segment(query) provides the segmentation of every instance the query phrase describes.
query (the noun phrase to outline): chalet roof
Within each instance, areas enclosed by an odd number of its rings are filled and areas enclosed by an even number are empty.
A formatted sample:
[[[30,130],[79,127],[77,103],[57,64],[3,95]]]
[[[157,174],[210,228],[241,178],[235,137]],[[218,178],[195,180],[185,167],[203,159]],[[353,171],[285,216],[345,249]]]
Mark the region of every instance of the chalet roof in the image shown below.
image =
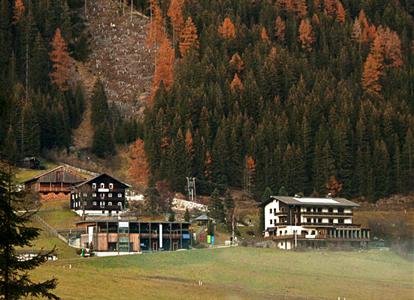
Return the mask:
[[[356,203],[346,199],[337,197],[333,198],[329,198],[301,197],[278,196],[271,196],[269,200],[263,204],[266,205],[274,200],[278,200],[284,203],[289,205],[310,206],[329,206],[350,207],[356,207],[360,206]]]
[[[24,183],[30,183],[28,182],[38,181],[42,183],[55,182],[61,182],[75,184],[79,183],[86,180],[86,177],[82,176],[75,172],[64,166],[58,166],[58,167],[36,176],[30,179],[25,181]],[[61,175],[60,177],[60,173],[58,177],[58,171],[62,171]]]
[[[112,179],[125,186],[125,188],[129,188],[132,186],[119,180],[105,173],[103,173],[89,179],[79,184],[74,187],[77,188],[84,185],[92,182],[101,177],[106,176],[111,178]]]

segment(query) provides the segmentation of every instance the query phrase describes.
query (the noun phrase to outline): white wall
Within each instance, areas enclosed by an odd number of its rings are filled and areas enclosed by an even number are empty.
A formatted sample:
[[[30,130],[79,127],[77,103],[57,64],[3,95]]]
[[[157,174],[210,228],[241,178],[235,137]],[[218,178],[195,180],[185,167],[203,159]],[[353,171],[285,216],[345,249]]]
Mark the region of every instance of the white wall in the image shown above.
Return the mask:
[[[277,212],[279,212],[279,201],[275,200],[273,200],[273,201],[267,204],[264,209],[265,223],[265,230],[269,228],[274,227],[274,221],[275,219],[277,223],[279,218],[274,215],[275,210]],[[272,220],[272,223],[270,223],[270,220]],[[270,210],[272,211],[270,214]]]

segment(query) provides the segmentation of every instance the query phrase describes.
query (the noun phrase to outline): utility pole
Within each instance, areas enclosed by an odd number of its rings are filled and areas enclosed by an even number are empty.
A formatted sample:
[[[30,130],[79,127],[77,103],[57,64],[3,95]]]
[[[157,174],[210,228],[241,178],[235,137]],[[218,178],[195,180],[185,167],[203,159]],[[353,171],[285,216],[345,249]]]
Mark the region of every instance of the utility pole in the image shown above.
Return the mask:
[[[133,0],[131,0],[131,5],[130,3],[131,9],[130,7],[130,12],[131,24],[132,22],[133,7]]]
[[[194,177],[186,177],[187,181],[187,183],[188,197],[189,201],[196,202],[196,186],[195,182],[196,178]]]
[[[84,0],[84,9],[85,19],[87,19],[87,0]]]
[[[233,209],[232,214],[232,238],[231,245],[234,245],[235,243],[235,215],[234,210],[236,209]]]

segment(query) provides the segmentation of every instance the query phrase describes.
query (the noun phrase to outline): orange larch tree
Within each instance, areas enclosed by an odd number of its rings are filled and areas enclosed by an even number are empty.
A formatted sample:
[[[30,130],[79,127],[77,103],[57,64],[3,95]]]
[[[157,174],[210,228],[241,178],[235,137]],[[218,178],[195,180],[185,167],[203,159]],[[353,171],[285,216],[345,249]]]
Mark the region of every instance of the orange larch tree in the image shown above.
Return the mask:
[[[343,184],[339,182],[338,181],[335,176],[330,176],[325,186],[327,191],[331,196],[332,197],[337,197],[342,190]]]
[[[279,15],[276,19],[275,26],[275,35],[276,39],[280,42],[283,42],[285,38],[286,23],[285,25],[285,23]]]
[[[242,91],[244,87],[240,79],[236,73],[231,83],[230,84],[230,88],[232,92],[241,91]]]
[[[403,63],[402,59],[401,46],[401,42],[399,37],[397,33],[393,31],[386,27],[379,26],[377,32],[377,38],[379,38],[382,46],[383,55],[384,59],[384,64],[393,67],[401,67]]]
[[[336,4],[336,0],[324,0],[324,10],[325,14],[331,17],[334,17],[336,15],[336,11],[337,7]]]
[[[58,87],[59,91],[64,92],[68,90],[69,86],[68,86],[71,75],[71,60],[67,49],[67,45],[61,34],[60,28],[57,28],[52,42],[51,44],[52,48],[51,52],[49,54],[50,59],[52,63],[52,72],[49,74],[51,78],[52,83]]]
[[[260,34],[261,40],[267,43],[270,42],[269,35],[268,37],[267,31],[265,27],[262,27],[261,30]]]
[[[244,68],[244,63],[239,54],[237,53],[235,53],[232,57],[229,63],[231,68],[232,68],[238,72],[240,73]]]
[[[131,182],[135,185],[142,186],[146,187],[148,183],[149,171],[149,167],[147,157],[144,148],[144,142],[139,138],[130,148],[129,155],[131,160],[130,167],[128,171]]]
[[[337,0],[337,19],[339,23],[345,23],[346,13],[344,8],[342,4],[339,0]]]
[[[21,0],[15,0],[14,6],[13,19],[13,23],[18,23],[23,15],[25,11],[25,7],[23,1]]]
[[[148,29],[146,41],[148,47],[152,47],[160,45],[164,38],[165,34],[164,21],[161,9],[158,4],[156,0],[151,0],[150,3],[151,16],[151,20],[149,24],[148,25]]]
[[[184,0],[171,0],[170,6],[169,6],[167,14],[170,17],[173,28],[173,35],[174,33],[173,39],[174,44],[175,42],[175,37],[179,37],[182,29],[184,25],[184,20],[182,12],[184,3]]]
[[[361,37],[362,33],[361,24],[358,19],[355,19],[353,26],[352,33],[352,39],[353,39],[358,42],[362,41],[361,40]]]
[[[299,28],[299,39],[301,43],[302,48],[307,51],[312,51],[312,44],[313,44],[315,40],[313,34],[312,27],[308,19],[302,19]]]
[[[219,25],[218,31],[222,36],[223,37],[227,39],[231,39],[235,38],[236,34],[236,32],[235,25],[234,25],[229,17],[226,17],[224,20],[222,25],[220,27]]]
[[[157,54],[157,62],[154,73],[152,87],[152,95],[151,100],[160,86],[161,80],[164,84],[167,91],[174,82],[174,69],[175,57],[174,50],[171,45],[169,39],[165,36],[164,36]]]
[[[182,31],[180,37],[180,42],[179,47],[181,55],[182,56],[184,57],[185,55],[191,48],[198,49],[199,45],[197,30],[193,22],[191,17],[188,17],[188,18]]]
[[[365,92],[369,94],[377,97],[381,97],[381,85],[379,81],[381,77],[383,68],[383,48],[380,37],[377,37],[374,41],[372,48],[371,46],[371,51],[366,60],[364,64],[363,72],[362,77],[362,86]]]

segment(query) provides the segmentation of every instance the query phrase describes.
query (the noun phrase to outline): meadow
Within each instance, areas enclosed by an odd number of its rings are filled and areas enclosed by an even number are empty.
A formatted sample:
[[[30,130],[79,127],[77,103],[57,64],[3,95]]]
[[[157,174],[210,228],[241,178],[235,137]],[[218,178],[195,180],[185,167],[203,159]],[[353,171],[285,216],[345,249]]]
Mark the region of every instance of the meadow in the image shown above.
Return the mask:
[[[56,293],[63,299],[336,299],[341,296],[350,299],[413,299],[414,291],[413,264],[389,251],[372,250],[368,251],[338,252],[319,251],[305,252],[286,252],[273,249],[234,247],[236,248],[206,249],[172,252],[163,252],[138,255],[100,258],[77,258],[61,259],[55,262],[49,262],[33,272],[34,279],[43,279],[54,277],[58,278],[59,283]]]

